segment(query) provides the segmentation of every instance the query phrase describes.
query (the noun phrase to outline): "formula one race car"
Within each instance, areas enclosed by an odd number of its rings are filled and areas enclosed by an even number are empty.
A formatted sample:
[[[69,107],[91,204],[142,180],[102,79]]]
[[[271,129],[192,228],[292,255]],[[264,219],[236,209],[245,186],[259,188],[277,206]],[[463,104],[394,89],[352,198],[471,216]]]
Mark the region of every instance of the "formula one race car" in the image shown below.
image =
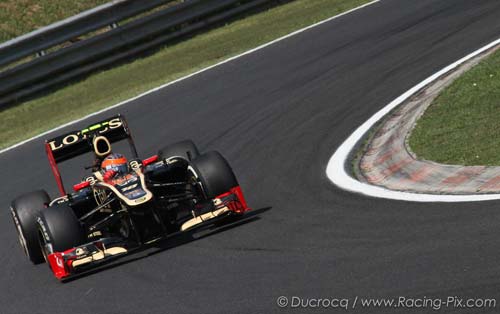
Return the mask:
[[[192,141],[188,140],[169,145],[160,150],[158,154],[142,160],[138,158],[136,148],[124,117],[118,115],[78,131],[72,132],[47,141],[45,145],[48,158],[60,192],[61,196],[52,200],[44,190],[31,192],[18,197],[12,202],[11,211],[22,249],[34,264],[47,262],[56,277],[61,280],[160,240],[216,221],[220,218],[232,215],[242,215],[249,209],[232,169],[222,155],[215,151],[201,154]],[[93,152],[94,160],[91,173],[73,187],[74,193],[66,193],[57,164],[87,152]],[[111,143],[128,139],[132,157],[129,161],[123,155],[112,152]]]

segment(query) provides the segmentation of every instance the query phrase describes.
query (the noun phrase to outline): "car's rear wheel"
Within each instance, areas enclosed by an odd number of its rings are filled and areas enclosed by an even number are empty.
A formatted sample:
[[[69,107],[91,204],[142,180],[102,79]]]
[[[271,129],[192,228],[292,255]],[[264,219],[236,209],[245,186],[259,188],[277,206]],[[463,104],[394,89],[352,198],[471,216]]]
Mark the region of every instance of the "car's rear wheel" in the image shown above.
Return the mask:
[[[171,144],[167,146],[160,150],[158,154],[160,159],[164,159],[172,157],[181,157],[187,160],[196,159],[199,155],[199,151],[195,144],[190,140],[185,140],[175,143]]]
[[[47,193],[43,190],[38,190],[20,196],[13,201],[11,205],[11,214],[15,225],[19,240],[21,246],[26,255],[35,265],[43,262],[44,258],[38,242],[38,229],[36,221],[40,210],[47,206],[50,202],[50,199]]]
[[[55,252],[61,252],[67,250],[85,243],[87,239],[84,229],[74,212],[72,208],[65,204],[61,204],[46,208],[42,210],[38,219],[39,244],[46,260],[48,254]]]
[[[207,199],[211,199],[229,191],[232,188],[238,186],[238,182],[229,164],[223,156],[218,152],[212,151],[198,157],[198,158],[191,161],[190,169],[197,180],[201,185],[203,191]]]

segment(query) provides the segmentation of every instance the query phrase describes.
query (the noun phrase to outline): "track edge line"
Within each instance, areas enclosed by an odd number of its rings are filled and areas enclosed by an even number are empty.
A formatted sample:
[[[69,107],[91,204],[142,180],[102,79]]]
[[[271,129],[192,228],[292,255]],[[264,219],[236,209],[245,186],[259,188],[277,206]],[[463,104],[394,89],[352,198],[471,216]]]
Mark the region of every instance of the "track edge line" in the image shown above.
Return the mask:
[[[333,20],[381,1],[382,0],[374,0],[349,10],[323,20],[295,31],[266,43],[224,60],[169,82],[149,90],[131,98],[127,99],[109,107],[97,111],[78,119],[73,120],[57,127],[46,131],[32,137],[0,150],[0,154],[2,154],[32,141],[71,125],[85,120],[92,117],[119,107],[124,105],[162,89],[195,76],[202,73],[210,70],[219,66],[260,50],[281,41]]]
[[[469,60],[500,43],[500,38],[499,38],[440,70],[401,95],[377,112],[354,131],[337,149],[328,162],[326,169],[326,174],[330,181],[340,188],[352,192],[372,197],[415,202],[466,202],[496,200],[500,198],[500,194],[465,195],[435,194],[415,193],[409,192],[395,191],[361,182],[355,179],[347,173],[346,169],[349,157],[352,151],[374,125],[391,111],[424,87],[437,79],[442,75],[454,69]]]

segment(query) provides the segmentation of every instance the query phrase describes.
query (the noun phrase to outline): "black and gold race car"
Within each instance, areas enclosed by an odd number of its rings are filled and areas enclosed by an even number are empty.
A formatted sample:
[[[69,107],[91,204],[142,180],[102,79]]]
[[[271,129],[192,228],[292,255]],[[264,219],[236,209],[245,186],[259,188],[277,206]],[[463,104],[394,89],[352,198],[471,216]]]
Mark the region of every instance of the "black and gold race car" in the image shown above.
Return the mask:
[[[156,155],[143,159],[139,158],[129,129],[123,116],[119,115],[90,126],[82,130],[71,132],[47,141],[45,145],[46,152],[61,195],[51,200],[45,191],[39,190],[19,196],[11,203],[11,211],[21,246],[28,257],[34,264],[47,262],[57,278],[61,280],[160,240],[185,231],[214,222],[220,218],[232,215],[242,215],[249,210],[241,189],[229,163],[216,151],[200,154],[193,141],[187,140],[166,146]],[[89,152],[93,155],[92,173],[73,186],[73,193],[67,193],[61,179],[58,163]],[[121,140],[128,140],[132,158],[128,159],[112,150],[111,144]]]

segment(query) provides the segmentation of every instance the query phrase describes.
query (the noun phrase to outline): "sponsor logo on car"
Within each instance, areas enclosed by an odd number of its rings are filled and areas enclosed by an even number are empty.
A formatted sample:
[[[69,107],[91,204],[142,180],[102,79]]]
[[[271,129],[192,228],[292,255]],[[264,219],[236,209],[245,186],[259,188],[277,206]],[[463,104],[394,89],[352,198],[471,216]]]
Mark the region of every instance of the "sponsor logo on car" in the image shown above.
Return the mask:
[[[96,130],[100,134],[104,134],[110,130],[118,128],[124,125],[123,124],[122,120],[118,117],[105,122],[99,123],[92,126],[86,129],[79,131],[74,134],[69,134],[61,139],[59,138],[49,142],[48,143],[52,151],[56,151],[66,146],[74,144],[82,140],[87,139],[89,132]]]

